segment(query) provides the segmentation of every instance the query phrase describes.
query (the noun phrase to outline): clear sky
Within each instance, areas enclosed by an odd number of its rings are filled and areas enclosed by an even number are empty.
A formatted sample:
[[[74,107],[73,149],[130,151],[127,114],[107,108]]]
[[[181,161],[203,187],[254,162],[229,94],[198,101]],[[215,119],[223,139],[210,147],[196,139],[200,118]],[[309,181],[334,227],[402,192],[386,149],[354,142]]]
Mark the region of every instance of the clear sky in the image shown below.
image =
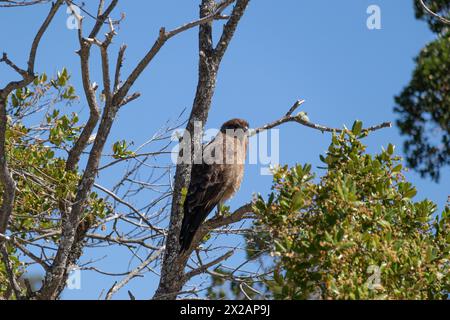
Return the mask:
[[[369,125],[396,120],[393,97],[409,82],[414,65],[413,59],[424,45],[433,39],[425,23],[414,19],[413,0],[314,0],[252,0],[221,66],[218,83],[207,128],[216,128],[225,120],[237,117],[245,118],[256,128],[285,114],[294,101],[301,98],[307,100],[303,107],[313,122],[335,127],[350,126],[356,118]],[[142,93],[142,98],[122,110],[112,132],[110,143],[122,139],[132,140],[137,144],[144,142],[168,119],[175,119],[183,108],[190,108],[195,92],[197,77],[197,28],[171,39],[137,83],[135,89]],[[123,74],[127,74],[153,42],[161,26],[172,28],[197,18],[199,1],[172,0],[122,1],[115,13],[126,12],[126,17],[111,48],[116,52],[122,43],[127,43],[128,49]],[[78,58],[74,53],[78,48],[76,32],[66,28],[67,15],[62,10],[43,39],[37,58],[37,71],[52,74],[66,66],[72,74],[72,82],[82,95]],[[29,8],[0,10],[0,51],[6,51],[11,59],[20,65],[24,65],[31,40],[47,11],[48,5]],[[328,135],[294,124],[283,125],[280,131],[280,160],[281,164],[309,163],[320,167],[319,155],[327,149],[330,140]],[[408,178],[420,190],[417,199],[428,198],[436,202],[442,211],[450,191],[450,174],[447,167],[442,176],[441,184],[436,184],[410,171]],[[260,166],[248,166],[242,188],[229,205],[236,207],[248,201],[256,191],[267,195],[271,184],[271,177],[260,175]],[[83,271],[82,289],[66,291],[64,298],[97,298],[102,288],[110,288],[114,279]],[[369,152],[377,152],[389,143],[396,144],[400,152],[403,139],[396,127],[374,133],[365,140]],[[83,261],[109,255],[101,264],[104,269],[117,272],[124,271],[129,266],[117,249],[92,252],[88,251]],[[127,287],[139,298],[150,298],[157,284],[157,277],[149,276],[135,280]],[[366,27],[367,9],[373,3],[381,8],[382,30],[370,30]],[[14,76],[3,64],[0,68],[0,86]],[[99,62],[95,57],[92,64],[92,79],[100,83]],[[114,182],[115,172],[110,170],[108,176],[101,176],[101,183],[109,187]],[[87,112],[85,99],[81,99],[78,108]],[[125,291],[116,298],[128,298]],[[92,5],[97,1],[84,1]]]

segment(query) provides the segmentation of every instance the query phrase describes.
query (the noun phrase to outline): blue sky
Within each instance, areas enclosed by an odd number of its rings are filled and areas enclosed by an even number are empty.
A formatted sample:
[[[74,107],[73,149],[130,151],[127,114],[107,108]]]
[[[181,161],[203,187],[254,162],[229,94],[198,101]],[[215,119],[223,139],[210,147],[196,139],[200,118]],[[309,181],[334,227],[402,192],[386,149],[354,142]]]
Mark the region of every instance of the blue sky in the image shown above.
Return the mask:
[[[313,122],[335,127],[350,126],[356,118],[368,125],[395,120],[393,97],[409,82],[414,65],[413,59],[424,45],[433,39],[425,23],[414,19],[413,0],[348,0],[344,1],[326,0],[307,1],[301,0],[252,0],[222,64],[207,128],[216,128],[225,120],[237,117],[248,119],[252,126],[256,127],[283,116],[296,99],[307,99],[303,107]],[[182,109],[192,105],[197,79],[197,29],[178,35],[167,44],[136,84],[135,90],[142,92],[142,97],[122,110],[113,129],[110,142],[125,138],[138,144],[145,142],[167,119],[175,119]],[[128,46],[123,74],[126,75],[153,43],[160,27],[172,28],[197,18],[199,1],[167,0],[122,1],[115,13],[126,12],[126,17],[111,48],[115,53],[123,42]],[[81,87],[78,56],[74,53],[78,48],[76,32],[66,28],[67,15],[61,11],[43,40],[37,57],[37,71],[52,74],[66,66],[72,74],[72,81],[81,95]],[[20,65],[24,65],[31,40],[49,7],[40,7],[0,10],[0,51],[6,51],[11,59]],[[295,124],[287,124],[280,129],[280,160],[281,164],[309,163],[320,167],[319,156],[328,148],[329,136]],[[429,198],[443,208],[450,190],[450,172],[445,168],[440,185],[421,178],[413,172],[408,173],[408,179],[420,190],[417,199]],[[271,184],[271,177],[260,175],[260,166],[248,166],[241,190],[230,203],[233,208],[248,201],[256,191],[267,195]],[[102,288],[109,288],[114,280],[84,271],[82,290],[66,291],[64,298],[97,298]],[[400,152],[403,140],[396,127],[374,133],[365,140],[369,152],[377,152],[389,143],[397,145]],[[108,270],[121,271],[127,268],[119,250],[110,252],[87,252],[85,259],[111,255],[102,265]],[[156,276],[136,280],[128,287],[140,298],[151,297],[157,283]],[[367,7],[375,3],[381,8],[382,30],[370,30],[366,27]],[[98,55],[94,50],[92,65],[92,79],[101,83]],[[0,68],[0,85],[15,76],[3,64]],[[111,171],[107,176],[101,176],[101,182],[108,187],[114,180],[115,172]],[[85,100],[81,99],[78,108],[87,113]],[[128,298],[125,291],[116,298]]]

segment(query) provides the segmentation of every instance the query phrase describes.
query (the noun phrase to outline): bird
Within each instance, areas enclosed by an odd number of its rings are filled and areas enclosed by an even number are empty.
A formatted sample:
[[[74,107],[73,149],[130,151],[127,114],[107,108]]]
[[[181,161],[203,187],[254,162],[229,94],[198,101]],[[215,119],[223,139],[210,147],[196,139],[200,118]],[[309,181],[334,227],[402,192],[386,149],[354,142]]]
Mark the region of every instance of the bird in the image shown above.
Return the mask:
[[[202,161],[194,162],[192,167],[190,183],[187,191],[183,209],[184,213],[179,237],[180,249],[180,253],[187,251],[190,247],[197,231],[210,213],[217,206],[221,206],[228,200],[233,197],[240,187],[244,174],[244,167],[247,153],[249,132],[249,125],[247,121],[242,119],[232,119],[223,124],[219,132],[212,141],[203,147],[203,154]]]

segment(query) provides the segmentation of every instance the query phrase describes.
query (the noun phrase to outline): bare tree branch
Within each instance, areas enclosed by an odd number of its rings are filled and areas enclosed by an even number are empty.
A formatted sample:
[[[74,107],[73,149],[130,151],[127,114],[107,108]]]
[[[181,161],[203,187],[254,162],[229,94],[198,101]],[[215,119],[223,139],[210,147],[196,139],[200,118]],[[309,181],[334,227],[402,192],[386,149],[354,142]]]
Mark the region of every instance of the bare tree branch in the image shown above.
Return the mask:
[[[228,21],[224,27],[224,29],[216,47],[215,52],[216,59],[219,61],[222,59],[229,45],[239,23],[249,3],[249,0],[238,0]]]
[[[115,293],[116,293],[123,287],[127,284],[134,278],[138,276],[142,270],[146,268],[147,266],[153,262],[161,255],[165,248],[164,246],[157,251],[150,255],[148,259],[146,260],[135,269],[128,274],[123,280],[118,283],[115,283],[108,292],[106,298],[106,300],[111,300],[111,299]]]
[[[187,281],[192,278],[200,274],[204,273],[210,268],[217,265],[223,261],[224,261],[231,257],[235,252],[235,250],[230,250],[230,251],[206,264],[200,266],[200,267],[185,274],[185,281]]]
[[[447,19],[441,16],[434,12],[425,4],[423,0],[419,0],[420,3],[425,10],[427,12],[432,16],[439,20],[441,22],[445,24],[450,25],[450,20]]]
[[[91,83],[89,62],[92,43],[93,42],[83,38],[83,22],[81,18],[79,23],[78,38],[79,36],[80,49],[78,53],[80,57],[82,81],[85,94],[90,110],[90,115],[88,121],[79,137],[73,147],[69,152],[68,158],[66,162],[66,169],[69,171],[73,171],[78,163],[83,152],[86,148],[100,117],[100,112],[96,97],[97,86]],[[100,14],[97,18],[96,23],[89,36],[89,40],[96,37],[100,31],[102,24],[108,19],[109,15],[114,9],[119,1],[115,0],[110,3],[104,14]],[[101,7],[103,6],[102,1],[99,5],[99,12],[101,12]],[[72,4],[72,1],[66,0],[68,4]],[[105,73],[104,68],[103,71]]]
[[[142,213],[133,206],[113,193],[113,192],[97,184],[94,184],[94,187],[104,192],[110,196],[115,200],[128,207],[129,208],[140,217],[141,217],[142,221],[146,223],[152,230],[159,234],[164,235],[165,233],[163,229],[157,228],[152,225]]]
[[[183,32],[198,26],[203,26],[216,19],[219,19],[222,12],[233,1],[227,1],[228,4],[222,6],[217,10],[212,10],[207,16],[203,16],[199,19],[186,24],[170,31],[166,31],[164,27],[160,29],[159,35],[152,47],[142,59],[128,77],[122,86],[114,96],[114,104],[119,105],[128,93],[130,89],[141,74],[147,67],[166,42],[171,38]]]
[[[292,115],[295,110],[305,102],[305,100],[298,100],[294,105],[289,111],[287,115],[277,120],[263,126],[252,131],[251,136],[255,135],[264,131],[272,129],[286,123],[291,122],[295,122],[301,125],[323,132],[334,132],[339,133],[343,131],[343,129],[337,128],[333,128],[313,123],[308,120],[305,116],[305,114],[300,113],[294,116]],[[386,128],[392,128],[392,122],[385,122],[378,125],[372,126],[361,130],[371,132]]]
[[[0,8],[3,7],[7,7],[5,8],[12,7],[18,7],[29,6],[39,4],[45,4],[51,1],[52,0],[0,0]]]
[[[126,45],[122,45],[119,50],[118,58],[117,58],[115,75],[114,80],[115,78],[113,92],[116,93],[119,88],[120,84],[121,73],[121,69],[123,65],[125,50],[126,52],[127,47]]]

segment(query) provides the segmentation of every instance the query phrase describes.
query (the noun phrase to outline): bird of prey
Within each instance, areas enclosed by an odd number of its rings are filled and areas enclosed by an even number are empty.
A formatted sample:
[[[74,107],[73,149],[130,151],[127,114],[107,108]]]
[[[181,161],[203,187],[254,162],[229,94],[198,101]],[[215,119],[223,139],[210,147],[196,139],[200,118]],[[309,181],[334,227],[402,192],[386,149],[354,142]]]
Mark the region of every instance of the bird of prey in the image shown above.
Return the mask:
[[[233,119],[224,123],[216,137],[208,144],[203,149],[203,160],[199,163],[194,163],[192,167],[191,179],[184,204],[184,215],[179,239],[180,245],[180,252],[188,250],[198,229],[210,213],[216,206],[220,206],[234,195],[240,187],[244,173],[244,166],[247,152],[249,125],[247,121],[240,119]]]

